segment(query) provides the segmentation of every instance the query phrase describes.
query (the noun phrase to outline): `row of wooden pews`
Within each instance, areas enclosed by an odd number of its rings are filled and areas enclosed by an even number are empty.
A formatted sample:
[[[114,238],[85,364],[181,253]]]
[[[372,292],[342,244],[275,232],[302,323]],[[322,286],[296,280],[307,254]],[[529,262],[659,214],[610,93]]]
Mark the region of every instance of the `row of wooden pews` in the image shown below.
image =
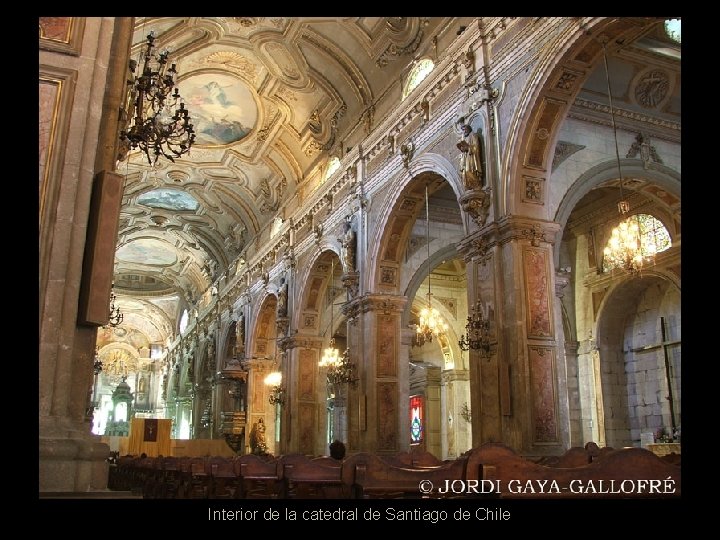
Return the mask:
[[[680,467],[641,448],[601,449],[594,445],[571,449],[562,456],[532,460],[524,458],[506,446],[498,443],[487,443],[452,460],[440,461],[431,454],[416,450],[389,455],[358,453],[339,461],[326,457],[312,458],[294,453],[280,457],[247,455],[231,458],[216,457],[196,458],[142,458],[122,457],[111,471],[110,489],[141,490],[145,498],[234,499],[258,498],[305,499],[402,498],[523,498],[672,497],[680,495]]]

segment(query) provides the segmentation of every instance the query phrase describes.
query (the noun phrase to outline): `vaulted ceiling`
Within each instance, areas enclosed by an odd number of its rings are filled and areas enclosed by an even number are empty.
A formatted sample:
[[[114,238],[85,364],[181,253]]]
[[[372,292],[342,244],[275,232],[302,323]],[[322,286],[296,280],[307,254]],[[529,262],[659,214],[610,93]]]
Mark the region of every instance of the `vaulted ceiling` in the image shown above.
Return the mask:
[[[178,85],[198,135],[190,153],[172,162],[161,158],[153,167],[138,150],[117,166],[126,179],[115,263],[115,287],[128,324],[150,335],[170,335],[183,305],[192,305],[235,258],[250,254],[249,242],[277,216],[284,218],[313,190],[330,156],[342,156],[350,140],[359,141],[373,127],[374,104],[390,91],[397,91],[413,60],[432,48],[432,37],[457,21],[452,18],[378,17],[331,18],[325,17],[285,17],[167,18],[136,18],[131,58],[138,59],[147,34],[154,30],[158,50],[168,49],[171,63],[177,63]]]

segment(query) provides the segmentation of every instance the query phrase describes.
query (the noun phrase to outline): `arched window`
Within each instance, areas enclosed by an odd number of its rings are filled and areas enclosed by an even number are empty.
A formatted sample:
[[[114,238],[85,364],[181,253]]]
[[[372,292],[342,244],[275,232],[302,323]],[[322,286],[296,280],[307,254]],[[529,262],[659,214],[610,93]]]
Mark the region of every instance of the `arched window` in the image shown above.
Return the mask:
[[[425,58],[416,63],[408,75],[402,97],[403,100],[427,77],[434,67],[433,61],[427,58]]]
[[[340,161],[338,157],[331,157],[328,162],[326,171],[323,179],[323,183],[329,179],[340,167]]]
[[[182,335],[185,331],[187,327],[189,319],[189,315],[187,309],[185,309],[182,314],[179,325],[179,330]]]
[[[640,255],[644,258],[653,257],[658,253],[671,248],[671,241],[669,233],[661,221],[649,214],[637,214],[626,219],[613,229],[612,234],[607,243],[604,252],[603,268],[605,272],[623,266],[624,262],[629,261],[637,250],[638,238],[640,246]]]
[[[681,19],[670,19],[665,21],[665,30],[667,34],[670,38],[678,43],[681,43]]]
[[[649,252],[658,253],[666,250],[671,247],[671,241],[670,236],[666,228],[661,221],[657,219],[653,216],[648,214],[639,214],[637,217],[640,229],[641,246]]]

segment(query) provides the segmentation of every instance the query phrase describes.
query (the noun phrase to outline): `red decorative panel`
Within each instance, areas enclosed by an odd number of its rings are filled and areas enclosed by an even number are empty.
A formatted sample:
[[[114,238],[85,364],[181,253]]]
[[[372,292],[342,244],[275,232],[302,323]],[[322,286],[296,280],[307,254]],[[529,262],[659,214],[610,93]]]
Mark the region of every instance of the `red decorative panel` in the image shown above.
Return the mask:
[[[316,431],[315,420],[315,405],[308,403],[299,403],[298,408],[298,418],[300,438],[299,441],[299,450],[301,454],[312,455],[315,453],[314,446],[314,435]]]
[[[529,346],[529,355],[531,391],[533,412],[533,425],[534,443],[558,443],[558,431],[556,407],[554,352],[553,348]]]
[[[298,396],[299,400],[315,400],[315,389],[317,357],[316,351],[312,349],[301,349],[299,355],[299,373]]]
[[[547,255],[546,251],[526,248],[523,252],[523,258],[525,278],[525,284],[527,299],[527,324],[528,338],[550,339],[554,338],[554,328],[551,309],[549,273]]]
[[[396,334],[397,328],[396,319],[397,315],[390,315],[378,314],[376,320],[377,342],[377,356],[376,377],[393,377],[397,376],[397,339]]]
[[[398,404],[397,383],[393,382],[381,382],[376,384],[377,390],[377,447],[379,451],[393,451],[398,449],[397,424]]]

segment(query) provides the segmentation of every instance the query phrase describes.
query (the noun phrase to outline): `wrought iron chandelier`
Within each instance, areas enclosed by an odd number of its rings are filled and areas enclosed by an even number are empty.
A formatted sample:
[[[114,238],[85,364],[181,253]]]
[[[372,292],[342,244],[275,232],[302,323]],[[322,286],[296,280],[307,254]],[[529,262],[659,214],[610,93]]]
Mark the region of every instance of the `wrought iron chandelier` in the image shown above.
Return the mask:
[[[132,149],[140,148],[145,154],[149,164],[155,164],[161,155],[172,161],[188,152],[195,140],[195,135],[193,125],[177,88],[175,79],[177,72],[175,63],[167,67],[169,51],[165,50],[155,54],[154,32],[149,32],[142,56],[143,63],[140,75],[136,75],[130,90],[131,110],[127,112],[130,117],[130,124],[127,130],[120,131],[120,141],[128,141]],[[134,74],[137,67],[137,62],[130,60],[130,69]]]
[[[427,294],[428,302],[428,307],[422,309],[420,313],[419,323],[416,327],[416,333],[413,340],[412,346],[421,346],[428,342],[432,342],[433,337],[437,337],[441,334],[446,333],[449,327],[436,308],[432,308],[431,278],[430,255],[430,243],[429,230],[430,226],[429,215],[429,207],[428,188],[426,184],[425,189],[426,225],[426,239],[427,253],[428,275],[428,290]]]
[[[111,287],[110,297],[109,318],[106,327],[117,327],[123,322],[124,316],[120,309],[116,304],[117,297],[114,291],[114,281]]]
[[[618,211],[622,219],[620,223],[613,229],[607,245],[604,249],[604,265],[605,271],[611,268],[621,268],[632,274],[639,274],[646,262],[650,262],[655,256],[654,246],[644,246],[642,242],[639,213],[633,216],[625,217],[630,212],[630,204],[624,197],[623,182],[624,182],[620,158],[617,133],[611,87],[606,46],[603,42],[603,54],[611,122],[613,131],[617,166],[619,178],[620,200],[618,204]]]
[[[329,384],[335,384],[348,383],[354,385],[358,379],[355,376],[355,367],[349,358],[349,350],[347,347],[341,356],[338,349],[335,346],[335,340],[333,336],[334,324],[334,319],[333,314],[334,310],[333,297],[330,303],[330,335],[329,346],[324,350],[324,354],[318,364],[319,368],[327,368],[327,373],[326,377]],[[334,259],[331,259],[331,272],[329,282],[328,289],[331,290],[334,278]]]
[[[471,314],[467,317],[466,332],[458,342],[459,346],[463,351],[474,350],[479,350],[483,356],[487,356],[490,350],[489,327],[489,320],[484,317],[481,303],[479,300],[472,309]]]
[[[285,388],[281,385],[282,381],[282,373],[279,371],[273,371],[266,376],[264,380],[265,385],[270,386],[269,402],[274,405],[277,404],[282,405],[285,400]]]

